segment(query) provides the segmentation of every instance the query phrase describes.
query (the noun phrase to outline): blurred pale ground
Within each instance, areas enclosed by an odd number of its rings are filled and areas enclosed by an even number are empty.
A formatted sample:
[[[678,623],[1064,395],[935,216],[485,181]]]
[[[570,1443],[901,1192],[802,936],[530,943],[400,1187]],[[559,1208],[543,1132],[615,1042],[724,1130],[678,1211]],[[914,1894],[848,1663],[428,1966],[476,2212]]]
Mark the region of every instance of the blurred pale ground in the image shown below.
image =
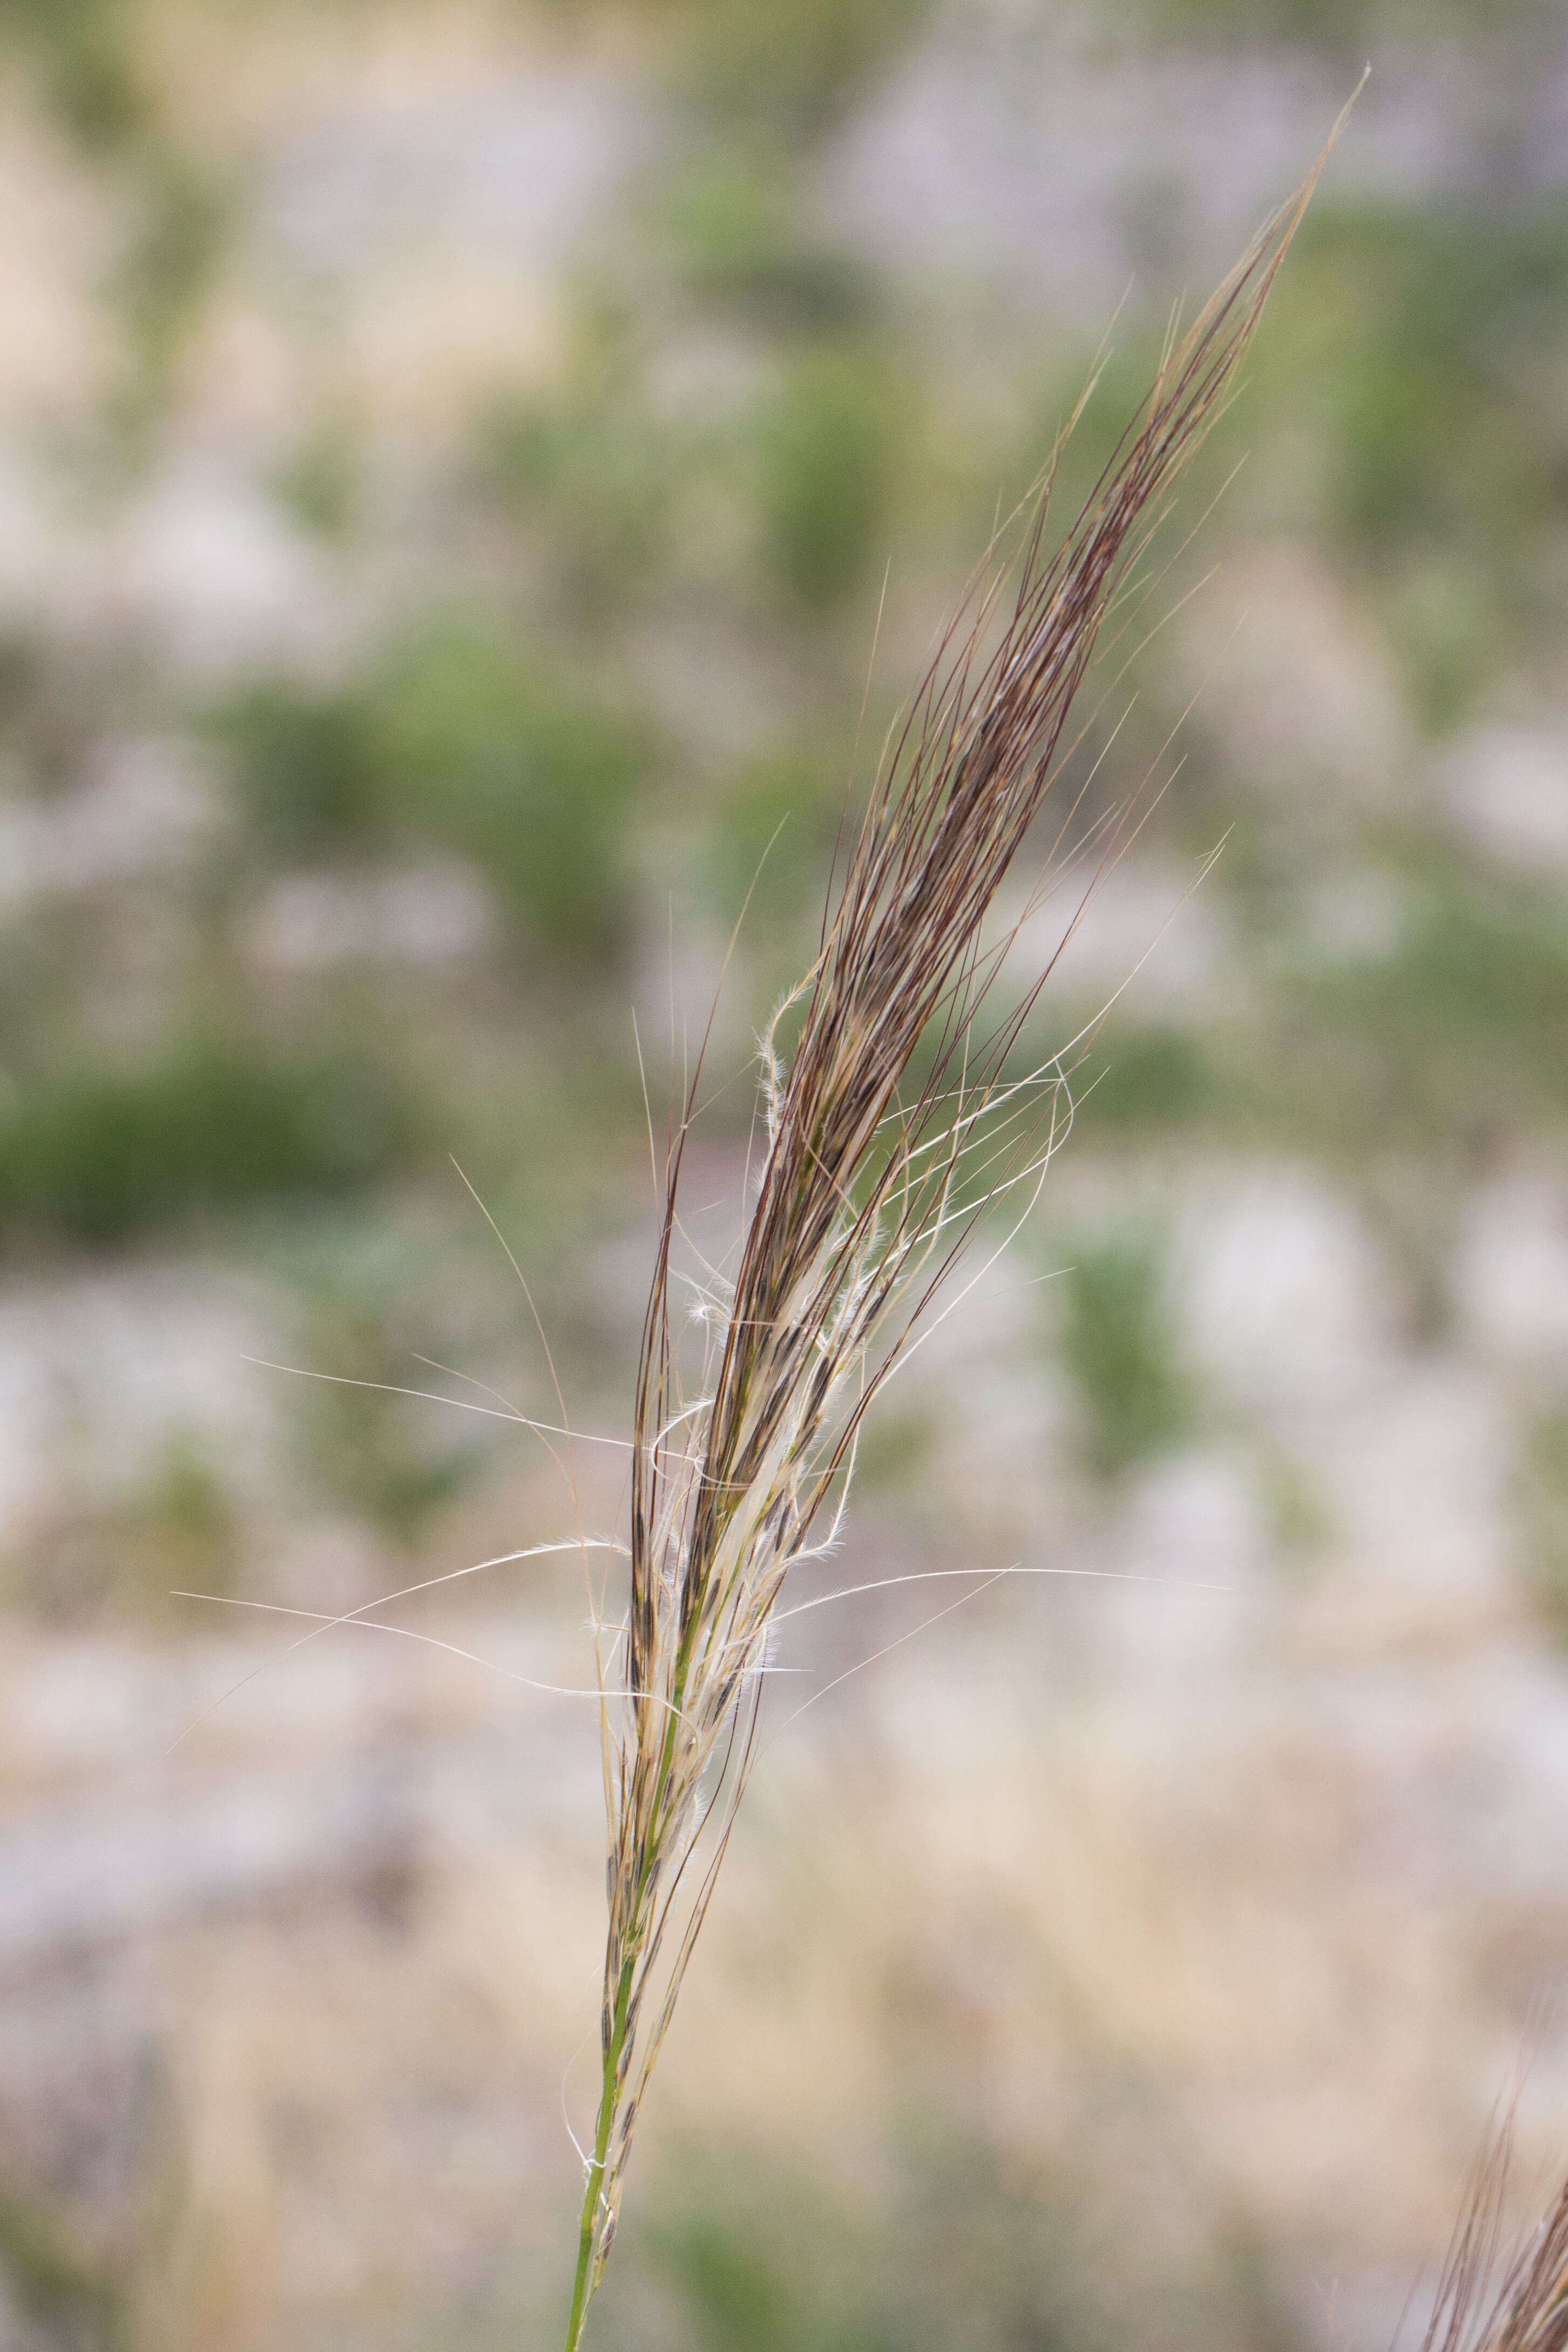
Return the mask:
[[[253,1359],[561,1418],[531,1318],[455,1156],[529,1274],[576,1426],[623,1435],[652,1218],[633,1013],[662,1106],[675,1037],[706,1019],[731,923],[764,861],[717,1024],[715,1102],[689,1181],[698,1225],[733,1218],[758,1017],[809,950],[887,576],[864,741],[874,744],[998,510],[1025,487],[1131,283],[1068,488],[1115,439],[1173,299],[1198,292],[1306,164],[1368,56],[1375,69],[1185,513],[1199,529],[1152,610],[1215,574],[1143,652],[1094,807],[1140,784],[1183,710],[1182,766],[1053,982],[1031,1034],[1048,1054],[1160,939],[1101,1035],[1093,1089],[1041,1205],[872,1424],[840,1579],[1023,1568],[919,1633],[963,1586],[919,1582],[809,1615],[648,2116],[595,2340],[608,2352],[1383,2352],[1521,2055],[1520,2211],[1568,2151],[1568,26],[1553,0],[770,0],[522,6],[357,0],[5,0],[0,8],[0,2343],[6,2352],[461,2352],[557,2341],[591,2063],[603,1874],[593,1709],[507,1680],[582,1681],[586,1601],[571,1560],[491,1570],[389,1616],[450,1646],[345,1632],[279,1657],[289,1626],[170,1590],[331,1611],[573,1528],[558,1463],[504,1420],[261,1369]],[[613,1521],[620,1457],[576,1449],[584,1522]],[[1048,954],[1073,903],[1061,897],[1029,935]]]

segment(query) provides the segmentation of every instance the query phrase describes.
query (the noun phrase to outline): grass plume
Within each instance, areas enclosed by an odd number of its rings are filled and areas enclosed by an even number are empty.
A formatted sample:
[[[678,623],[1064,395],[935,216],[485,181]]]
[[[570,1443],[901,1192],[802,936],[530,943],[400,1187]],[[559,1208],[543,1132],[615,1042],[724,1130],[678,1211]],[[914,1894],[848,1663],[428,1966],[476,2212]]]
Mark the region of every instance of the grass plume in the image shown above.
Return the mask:
[[[1232,394],[1247,348],[1324,158],[1259,234],[1183,336],[1172,333],[1146,399],[1065,537],[1051,541],[1053,462],[1009,544],[999,541],[950,628],[884,758],[842,869],[816,961],[771,1023],[763,1053],[763,1144],[753,1206],[732,1276],[708,1278],[689,1318],[679,1303],[681,1170],[701,1068],[676,1119],[663,1178],[663,1213],[637,1371],[631,1481],[629,1607],[602,1666],[609,1908],[601,2022],[602,2083],[586,2179],[566,2352],[574,2352],[610,2251],[637,2120],[713,1888],[752,1760],[771,1636],[788,1571],[824,1549],[844,1504],[859,1423],[988,1206],[1008,1193],[1026,1206],[1070,1115],[1068,1056],[1019,1077],[1008,1059],[1045,974],[1000,1006],[994,1002],[1012,937],[988,938],[987,915],[1063,767],[1074,704],[1110,623],[1119,629],[1149,585],[1142,562],[1180,477]]]

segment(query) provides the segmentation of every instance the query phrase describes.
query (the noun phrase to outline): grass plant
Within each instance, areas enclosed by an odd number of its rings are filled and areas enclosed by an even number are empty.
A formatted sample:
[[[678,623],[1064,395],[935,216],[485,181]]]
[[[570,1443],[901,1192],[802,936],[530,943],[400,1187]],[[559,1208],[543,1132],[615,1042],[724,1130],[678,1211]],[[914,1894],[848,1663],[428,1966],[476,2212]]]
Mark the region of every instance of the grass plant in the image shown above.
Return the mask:
[[[1152,585],[1149,549],[1178,479],[1226,401],[1321,162],[1300,191],[1263,229],[1184,335],[1172,331],[1147,395],[1059,545],[1051,542],[1053,461],[1010,546],[996,542],[882,759],[858,829],[851,828],[815,963],[777,1010],[764,1035],[754,1203],[732,1272],[687,1264],[680,1190],[683,1157],[704,1084],[700,1062],[672,1117],[657,1258],[639,1356],[630,1479],[629,1601],[623,1622],[611,1627],[607,1592],[597,1601],[609,1856],[599,2101],[589,2150],[565,2352],[574,2352],[611,2250],[636,2125],[715,1883],[755,1750],[759,1706],[787,1576],[831,1546],[866,1410],[900,1362],[979,1223],[1001,1200],[1026,1212],[1070,1116],[1075,1045],[1020,1076],[1013,1052],[1046,974],[1017,989],[1004,971],[1016,931],[995,937],[987,923],[999,886],[1033,836],[1074,738],[1072,707],[1095,659],[1129,629]],[[1078,845],[1102,871],[1125,835],[1126,811]],[[1073,833],[1082,789],[1047,833],[1047,869]]]

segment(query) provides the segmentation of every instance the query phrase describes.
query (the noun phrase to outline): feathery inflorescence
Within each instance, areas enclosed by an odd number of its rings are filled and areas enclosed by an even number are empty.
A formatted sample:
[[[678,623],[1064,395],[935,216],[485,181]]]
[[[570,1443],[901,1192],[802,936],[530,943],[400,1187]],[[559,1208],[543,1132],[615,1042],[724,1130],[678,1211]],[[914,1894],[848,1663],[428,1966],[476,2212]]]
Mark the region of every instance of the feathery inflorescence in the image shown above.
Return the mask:
[[[698,1307],[701,1371],[693,1382],[675,1296],[681,1162],[697,1095],[694,1080],[667,1156],[661,1225],[637,1375],[631,1491],[629,1608],[602,1675],[609,1861],[600,2100],[587,2176],[567,2352],[574,2352],[614,2237],[625,2168],[641,2103],[700,1926],[751,1761],[768,1645],[784,1580],[841,1510],[861,1418],[986,1206],[1008,1192],[1027,1202],[1070,1115],[1067,1057],[1018,1077],[1009,1058],[1044,974],[998,1013],[986,1011],[1013,939],[986,940],[987,913],[1064,765],[1071,709],[1105,631],[1148,587],[1140,566],[1175,483],[1234,390],[1240,363],[1323,160],[1259,235],[1183,337],[1170,339],[1148,397],[1061,543],[1047,544],[1054,456],[1008,562],[999,543],[946,635],[880,768],[811,969],[773,1019],[763,1049],[763,1145],[754,1204],[731,1281],[711,1280]]]

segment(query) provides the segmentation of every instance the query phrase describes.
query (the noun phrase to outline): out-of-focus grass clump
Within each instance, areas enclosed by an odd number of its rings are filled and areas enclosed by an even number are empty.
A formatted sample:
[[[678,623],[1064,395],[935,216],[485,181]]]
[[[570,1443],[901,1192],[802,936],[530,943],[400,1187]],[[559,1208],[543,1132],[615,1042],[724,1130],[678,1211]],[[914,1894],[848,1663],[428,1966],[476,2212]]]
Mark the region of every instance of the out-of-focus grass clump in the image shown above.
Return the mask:
[[[66,1495],[56,1508],[35,1516],[10,1538],[0,1559],[0,1592],[7,1603],[48,1624],[62,1626],[168,1622],[175,1591],[234,1594],[243,1580],[249,1548],[244,1506],[217,1465],[211,1446],[187,1429],[172,1429],[141,1473],[103,1491]]]
[[[532,555],[548,565],[552,596],[587,617],[623,604],[646,585],[664,553],[669,514],[688,461],[683,437],[673,424],[652,414],[642,384],[637,321],[621,304],[603,299],[584,306],[576,321],[570,365],[552,391],[508,396],[486,419],[479,442],[481,488],[499,497],[532,534]]]
[[[1158,1237],[1143,1231],[1087,1236],[1068,1252],[1070,1262],[1062,1275],[1061,1356],[1080,1403],[1083,1457],[1094,1475],[1111,1482],[1189,1433],[1194,1419],[1194,1395],[1180,1362],[1163,1249]]]
[[[1117,1024],[1103,1052],[1093,1053],[1073,1086],[1095,1133],[1133,1139],[1143,1134],[1196,1126],[1215,1107],[1220,1077],[1203,1035],[1173,1022]]]
[[[1182,38],[1239,43],[1279,43],[1322,49],[1354,70],[1384,42],[1422,43],[1510,31],[1526,35],[1547,21],[1542,0],[1134,0],[1132,20],[1142,27]]]
[[[1483,209],[1456,202],[1325,204],[1308,226],[1294,271],[1282,287],[1270,343],[1262,359],[1250,433],[1282,452],[1271,477],[1290,488],[1295,528],[1328,542],[1374,592],[1419,716],[1432,728],[1448,728],[1472,709],[1505,658],[1525,653],[1551,620],[1554,549],[1568,519],[1568,432],[1556,390],[1568,350],[1568,212],[1559,200],[1523,195]]]
[[[483,869],[523,932],[553,956],[582,966],[613,953],[626,904],[626,822],[652,757],[647,729],[520,655],[499,627],[454,616],[430,625],[393,646],[368,676],[337,690],[313,690],[275,679],[252,684],[219,711],[216,726],[231,757],[241,808],[258,848],[283,866],[343,854],[383,855],[424,844],[469,857]]]
[[[227,193],[210,170],[169,146],[160,146],[142,162],[142,205],[110,289],[122,319],[122,377],[116,401],[117,421],[132,443],[154,426],[167,405],[176,366],[206,295],[216,279],[231,215]]]
[[[1439,724],[1461,715],[1498,659],[1506,634],[1530,619],[1543,544],[1568,521],[1568,429],[1552,391],[1568,349],[1568,211],[1559,205],[1492,218],[1467,207],[1331,215],[1319,234],[1317,264],[1330,283],[1334,356],[1329,385],[1339,451],[1331,493],[1343,529],[1393,591],[1396,636],[1404,645],[1421,706]],[[1310,264],[1300,297],[1310,299]]]
[[[363,515],[366,466],[363,433],[353,415],[342,408],[329,405],[309,422],[286,454],[273,476],[273,488],[284,510],[310,533],[328,543],[351,543]]]
[[[595,699],[574,695],[548,672],[521,660],[498,631],[457,619],[430,627],[400,649],[388,664],[373,719],[394,821],[477,859],[531,931],[552,952],[584,962],[612,952],[626,902],[624,826],[633,792],[647,774],[651,746],[642,727]]]
[[[87,1246],[122,1243],[177,1217],[229,1211],[280,1195],[335,1195],[384,1176],[402,1160],[411,1136],[410,1110],[384,1068],[353,1053],[271,1055],[231,1038],[198,1036],[168,1048],[137,1070],[81,1064],[20,1085],[0,1108],[0,1233],[12,1239],[42,1234]]]
[[[0,0],[0,47],[24,61],[48,108],[87,160],[113,175],[120,231],[117,255],[101,288],[118,331],[115,373],[103,421],[108,435],[101,455],[136,466],[149,456],[175,390],[178,363],[218,275],[232,216],[231,191],[221,174],[173,130],[158,85],[155,37],[139,0]]]
[[[359,848],[374,836],[382,819],[382,799],[373,736],[363,698],[357,691],[312,690],[282,679],[262,678],[245,686],[217,713],[217,730],[233,761],[241,813],[251,835],[268,858],[284,866],[308,862]]]
[[[1555,898],[1470,886],[1439,886],[1417,896],[1392,951],[1325,970],[1291,991],[1293,1037],[1277,1073],[1285,1087],[1279,1104],[1303,1142],[1351,1150],[1440,1148],[1447,1158],[1463,1160],[1489,1137],[1559,1132],[1568,1109],[1568,915]]]
[[[683,79],[689,92],[721,119],[767,141],[783,144],[811,141],[832,125],[921,21],[930,0],[788,0],[788,5],[759,9],[746,0],[689,0],[673,12],[685,22]]]
[[[806,229],[780,157],[737,139],[718,139],[703,146],[675,175],[663,207],[661,226],[674,248],[688,291],[764,330],[808,335],[865,327],[877,313],[881,291],[875,275],[858,256]]]
[[[459,1496],[477,1473],[482,1457],[473,1440],[449,1441],[448,1417],[405,1392],[428,1384],[430,1367],[421,1360],[436,1343],[412,1307],[414,1271],[407,1254],[375,1236],[329,1223],[320,1225],[290,1256],[300,1308],[299,1360],[331,1376],[295,1384],[289,1398],[300,1464],[315,1490],[334,1507],[368,1525],[382,1541],[403,1549],[416,1545],[441,1507]]]
[[[0,2200],[0,2256],[10,2305],[37,2343],[68,2347],[68,2352],[117,2352],[129,2337],[128,2295],[94,2252],[60,2228],[53,2217],[34,2201],[14,2194]]]
[[[879,359],[853,346],[828,343],[804,349],[786,363],[778,388],[758,415],[756,442],[759,503],[767,562],[789,594],[807,611],[824,611],[863,581],[885,540],[901,417],[892,384]]]
[[[149,108],[134,63],[134,27],[126,0],[0,0],[0,36],[34,63],[47,98],[64,124],[89,152],[113,152],[124,149],[146,126]]]
[[[698,875],[706,904],[720,922],[732,923],[744,913],[742,938],[752,960],[769,967],[780,958],[797,960],[799,925],[819,918],[822,895],[839,824],[847,804],[845,790],[808,751],[785,751],[761,758],[746,767],[716,803],[700,847]]]
[[[685,2196],[634,2225],[621,2255],[626,2273],[605,2289],[599,2325],[611,2352],[661,2352],[676,2343],[695,2352],[1100,2352],[1111,2344],[1137,2352],[1289,2352],[1297,2338],[1280,2299],[1242,2232],[1230,2242],[1129,2245],[1116,2192],[1095,2194],[1039,2160],[1010,2163],[959,2128],[944,2146],[912,2132],[887,2168],[882,2193],[831,2196],[821,2183],[786,2167],[738,2160],[721,2179],[705,2165],[682,2168]]]

